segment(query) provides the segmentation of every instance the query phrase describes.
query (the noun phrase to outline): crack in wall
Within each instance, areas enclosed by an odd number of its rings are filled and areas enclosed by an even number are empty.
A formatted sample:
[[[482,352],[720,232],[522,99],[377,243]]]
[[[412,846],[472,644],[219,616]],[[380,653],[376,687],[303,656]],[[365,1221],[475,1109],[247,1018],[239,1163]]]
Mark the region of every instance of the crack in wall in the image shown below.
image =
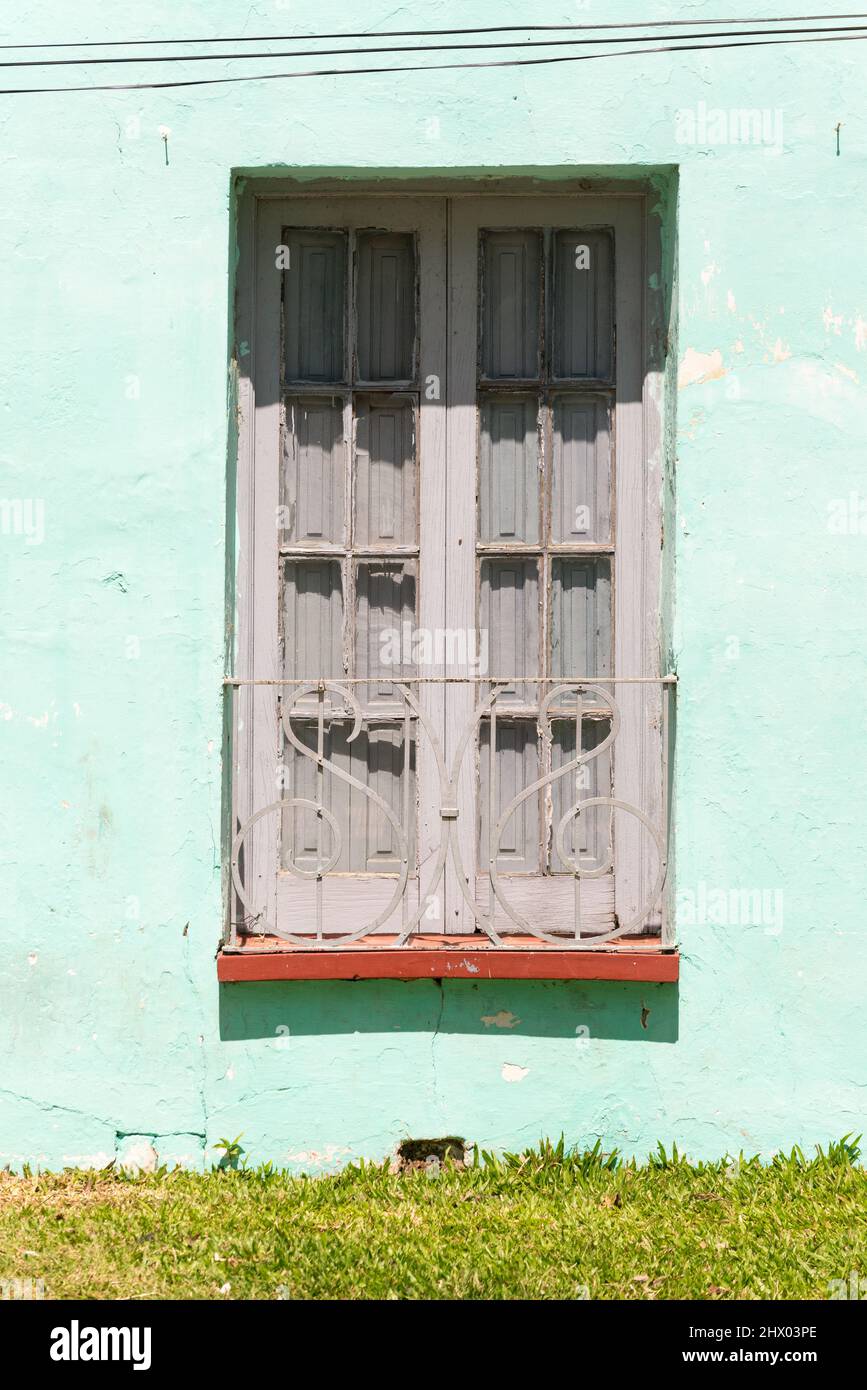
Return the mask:
[[[431,1048],[432,1086],[434,1102],[442,1114],[443,1108],[439,1092],[436,1053],[436,1044],[440,1031],[443,1019],[445,1006],[445,982],[441,980],[434,980],[434,985],[440,992],[439,1011],[432,1032],[430,1044]]]
[[[202,1133],[206,1135],[208,1122],[207,1089],[207,1070],[204,1045],[204,1026],[199,1041],[200,1057],[197,1090],[201,1112]],[[184,974],[195,1002],[201,1024],[203,1015],[200,993],[194,978],[190,963],[190,949],[189,922],[187,922],[183,932],[182,951]],[[191,1129],[183,1132],[198,1132]]]
[[[114,1128],[113,1122],[93,1112],[78,1108],[42,1100],[0,1087],[0,1094],[33,1106],[46,1113],[59,1112],[81,1117],[106,1126],[109,1130]]]

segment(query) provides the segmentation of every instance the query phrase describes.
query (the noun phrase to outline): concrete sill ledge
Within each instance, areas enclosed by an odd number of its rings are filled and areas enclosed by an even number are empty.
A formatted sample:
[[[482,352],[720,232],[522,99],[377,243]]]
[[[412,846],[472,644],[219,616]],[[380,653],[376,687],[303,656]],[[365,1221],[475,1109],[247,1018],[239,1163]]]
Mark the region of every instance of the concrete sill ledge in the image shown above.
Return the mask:
[[[311,950],[272,938],[256,938],[255,944],[220,950],[217,959],[218,980],[223,983],[286,980],[439,979],[476,979],[603,980],[650,982],[673,982],[679,979],[679,953],[673,949],[663,949],[659,938],[645,938],[580,952],[538,942],[535,938],[512,937],[513,946],[502,950],[476,937],[428,936],[413,938],[412,945],[396,948],[388,944],[395,939],[384,936],[363,938],[343,949]]]

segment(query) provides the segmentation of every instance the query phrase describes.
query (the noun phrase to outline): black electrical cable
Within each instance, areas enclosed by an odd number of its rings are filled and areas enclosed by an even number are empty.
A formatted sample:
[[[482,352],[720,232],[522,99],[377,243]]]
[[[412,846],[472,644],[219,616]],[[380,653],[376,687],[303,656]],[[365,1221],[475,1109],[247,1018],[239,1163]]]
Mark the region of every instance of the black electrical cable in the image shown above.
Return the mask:
[[[214,53],[195,55],[173,55],[14,60],[0,60],[0,68],[23,68],[37,66],[87,66],[134,63],[193,63],[245,59],[266,59],[335,56],[377,56],[381,54],[512,48],[535,49],[539,47],[586,46],[605,46],[621,42],[645,42],[645,36],[558,39],[391,46],[350,49],[316,49],[274,52],[258,51],[243,53]],[[805,28],[774,29],[723,30],[701,36],[708,38],[758,37],[775,34],[810,34],[849,33],[866,30],[867,25],[842,25]],[[681,38],[681,35],[665,35],[661,37]]]
[[[247,81],[287,80],[313,77],[348,76],[453,70],[472,70],[574,63],[623,56],[638,56],[662,53],[688,53],[760,46],[784,46],[807,43],[841,43],[867,40],[867,34],[841,34],[779,39],[742,39],[721,43],[659,46],[651,48],[576,55],[559,55],[540,58],[490,60],[474,62],[438,64],[420,64],[384,67],[319,69],[285,73],[248,74],[215,78],[196,78],[148,83],[134,83],[0,89],[0,95],[68,93],[83,91],[115,91],[156,90],[230,84]]]
[[[811,22],[821,20],[867,19],[867,13],[744,18],[725,18],[622,22],[602,24],[562,24],[540,25],[536,24],[404,31],[370,31],[299,35],[266,35],[207,37],[192,39],[154,39],[26,44],[1,44],[0,50],[63,48],[171,45],[200,43],[277,42],[289,41],[314,42],[344,39],[365,39],[391,37],[424,37],[514,32],[550,32],[669,28],[723,24],[742,24]]]

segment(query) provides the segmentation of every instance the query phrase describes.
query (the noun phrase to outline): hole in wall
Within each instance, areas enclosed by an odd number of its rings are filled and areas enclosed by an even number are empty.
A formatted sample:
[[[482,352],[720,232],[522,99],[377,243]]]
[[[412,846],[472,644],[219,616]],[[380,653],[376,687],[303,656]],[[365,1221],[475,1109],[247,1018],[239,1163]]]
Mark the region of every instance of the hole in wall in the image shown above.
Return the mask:
[[[424,1167],[433,1159],[441,1163],[448,1159],[459,1165],[464,1165],[466,1145],[463,1137],[453,1136],[447,1136],[438,1138],[407,1139],[399,1143],[397,1153],[400,1169]]]

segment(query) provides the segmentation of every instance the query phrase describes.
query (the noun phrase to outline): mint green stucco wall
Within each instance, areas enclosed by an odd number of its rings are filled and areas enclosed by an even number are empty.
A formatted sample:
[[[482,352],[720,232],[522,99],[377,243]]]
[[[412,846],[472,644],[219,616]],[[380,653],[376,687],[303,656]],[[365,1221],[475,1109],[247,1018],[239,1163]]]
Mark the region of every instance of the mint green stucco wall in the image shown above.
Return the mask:
[[[167,91],[0,98],[2,201],[2,498],[33,502],[0,535],[2,586],[2,935],[0,939],[0,1163],[100,1163],[145,1136],[165,1161],[210,1162],[216,1138],[241,1132],[249,1158],[310,1167],[388,1153],[401,1137],[458,1133],[487,1147],[525,1144],[545,1135],[645,1152],[661,1137],[697,1156],[815,1142],[865,1128],[866,645],[867,523],[836,534],[834,500],[865,499],[867,171],[864,44],[637,57],[523,69],[318,79]],[[221,679],[223,672],[232,170],[503,168],[634,173],[678,165],[676,506],[666,525],[677,579],[672,643],[680,680],[676,775],[676,883],[684,919],[680,987],[452,982],[217,986],[214,959],[221,917]],[[421,27],[713,16],[709,6],[413,0],[409,3],[113,4],[75,5],[22,3],[3,19],[2,42],[332,30]],[[753,107],[782,115],[781,146],[685,142],[675,113]],[[720,889],[768,891],[765,920],[732,925],[709,920]],[[136,80],[151,68],[54,69],[47,82]],[[249,72],[288,66],[255,59]]]

